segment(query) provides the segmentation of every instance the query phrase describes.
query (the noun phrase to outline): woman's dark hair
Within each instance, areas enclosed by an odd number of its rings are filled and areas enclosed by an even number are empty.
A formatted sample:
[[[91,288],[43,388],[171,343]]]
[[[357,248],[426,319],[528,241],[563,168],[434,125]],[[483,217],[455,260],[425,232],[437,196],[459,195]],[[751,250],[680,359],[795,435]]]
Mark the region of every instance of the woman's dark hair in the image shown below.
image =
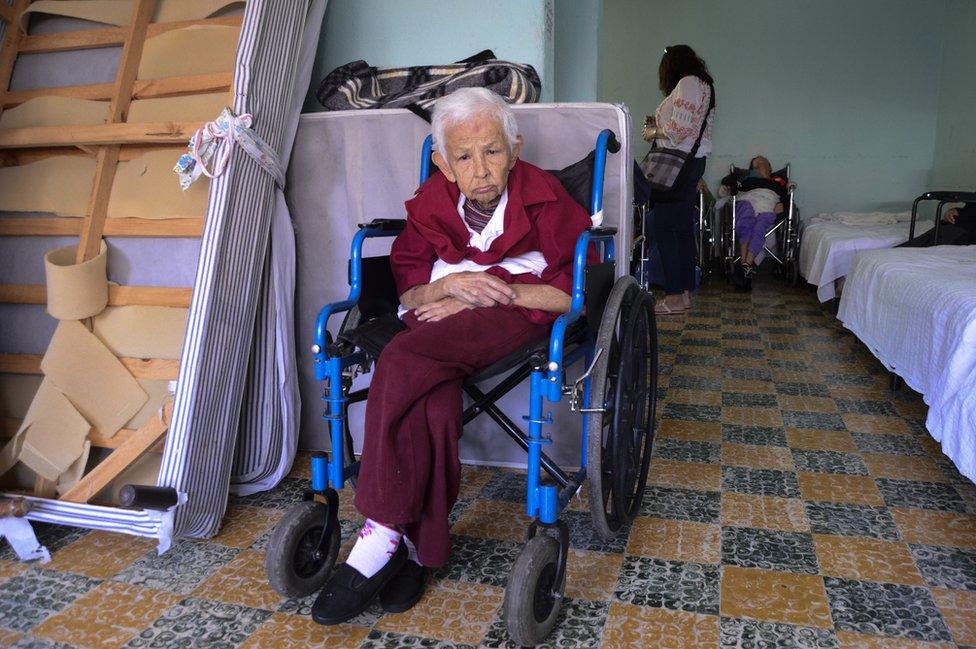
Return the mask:
[[[674,90],[680,79],[686,76],[694,76],[711,85],[713,81],[705,63],[689,45],[679,44],[665,48],[665,53],[661,60],[659,68],[659,87],[664,95],[668,95]]]

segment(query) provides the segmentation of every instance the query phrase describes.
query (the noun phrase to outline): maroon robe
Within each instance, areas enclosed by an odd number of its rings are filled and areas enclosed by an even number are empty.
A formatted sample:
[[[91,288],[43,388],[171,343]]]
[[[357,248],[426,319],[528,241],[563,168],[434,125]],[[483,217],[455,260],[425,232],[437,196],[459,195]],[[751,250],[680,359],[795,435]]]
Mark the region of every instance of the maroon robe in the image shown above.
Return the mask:
[[[458,443],[462,430],[461,383],[467,377],[532,341],[544,337],[557,314],[514,306],[468,309],[436,322],[420,322],[411,310],[403,316],[408,329],[395,337],[383,351],[374,369],[366,411],[364,446],[355,503],[362,515],[389,526],[401,526],[416,545],[423,565],[434,567],[446,564],[450,552],[448,516],[458,495],[460,472]],[[539,277],[529,274],[513,275],[496,266],[487,271],[509,283],[548,284],[571,294],[573,254],[577,238],[592,222],[584,209],[574,201],[553,176],[527,163],[518,160],[508,177],[508,202],[504,216],[504,231],[484,252],[468,245],[471,236],[457,210],[459,188],[440,173],[431,177],[407,203],[407,226],[392,245],[391,262],[399,295],[414,286],[429,283],[433,264],[438,258],[452,264],[468,259],[485,266],[532,251],[541,251],[548,265]]]

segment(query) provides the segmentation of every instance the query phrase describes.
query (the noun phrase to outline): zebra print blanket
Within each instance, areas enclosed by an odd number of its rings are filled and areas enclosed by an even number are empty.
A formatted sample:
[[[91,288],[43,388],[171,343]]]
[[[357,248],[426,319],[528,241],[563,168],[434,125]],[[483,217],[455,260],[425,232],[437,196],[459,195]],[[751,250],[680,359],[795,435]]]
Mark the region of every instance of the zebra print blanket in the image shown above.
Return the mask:
[[[487,50],[457,63],[438,66],[420,66],[380,70],[359,59],[331,71],[321,82],[315,95],[326,110],[419,107],[427,110],[436,99],[462,87],[485,87],[497,93],[510,103],[533,103],[538,101],[541,89],[541,82],[535,69],[530,65],[497,60],[491,50]]]

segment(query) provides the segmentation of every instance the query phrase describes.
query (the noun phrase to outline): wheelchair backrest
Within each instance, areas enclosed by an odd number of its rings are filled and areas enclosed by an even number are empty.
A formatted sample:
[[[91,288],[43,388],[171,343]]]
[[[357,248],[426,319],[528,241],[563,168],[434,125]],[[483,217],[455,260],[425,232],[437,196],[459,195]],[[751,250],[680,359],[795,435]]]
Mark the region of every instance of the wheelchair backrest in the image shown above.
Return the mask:
[[[730,175],[741,181],[748,177],[751,170],[748,166],[744,168],[734,165],[730,165]],[[772,177],[781,177],[789,181],[790,179],[790,164],[787,164],[786,166],[771,173]]]
[[[362,257],[362,273],[361,277],[362,287],[360,298],[357,304],[362,318],[366,321],[385,315],[397,313],[399,302],[395,281],[392,273],[389,256]]]
[[[585,270],[584,286],[585,292],[586,324],[589,331],[595,333],[599,328],[606,305],[615,280],[615,265],[611,262],[605,262],[587,266]]]

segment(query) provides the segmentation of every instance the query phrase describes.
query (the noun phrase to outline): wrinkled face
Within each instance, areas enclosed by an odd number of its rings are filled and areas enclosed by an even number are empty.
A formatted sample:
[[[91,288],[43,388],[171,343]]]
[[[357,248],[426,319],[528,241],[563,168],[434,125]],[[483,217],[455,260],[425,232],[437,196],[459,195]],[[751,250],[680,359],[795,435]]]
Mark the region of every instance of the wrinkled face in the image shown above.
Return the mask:
[[[756,156],[752,162],[752,169],[755,170],[760,177],[767,178],[771,177],[771,166],[769,160],[762,156]]]
[[[464,196],[485,208],[496,205],[506,187],[509,173],[517,160],[521,144],[520,138],[510,150],[505,138],[503,127],[499,120],[488,116],[477,116],[467,121],[445,128],[444,157],[437,151],[433,157],[434,162],[449,180],[456,183]]]

